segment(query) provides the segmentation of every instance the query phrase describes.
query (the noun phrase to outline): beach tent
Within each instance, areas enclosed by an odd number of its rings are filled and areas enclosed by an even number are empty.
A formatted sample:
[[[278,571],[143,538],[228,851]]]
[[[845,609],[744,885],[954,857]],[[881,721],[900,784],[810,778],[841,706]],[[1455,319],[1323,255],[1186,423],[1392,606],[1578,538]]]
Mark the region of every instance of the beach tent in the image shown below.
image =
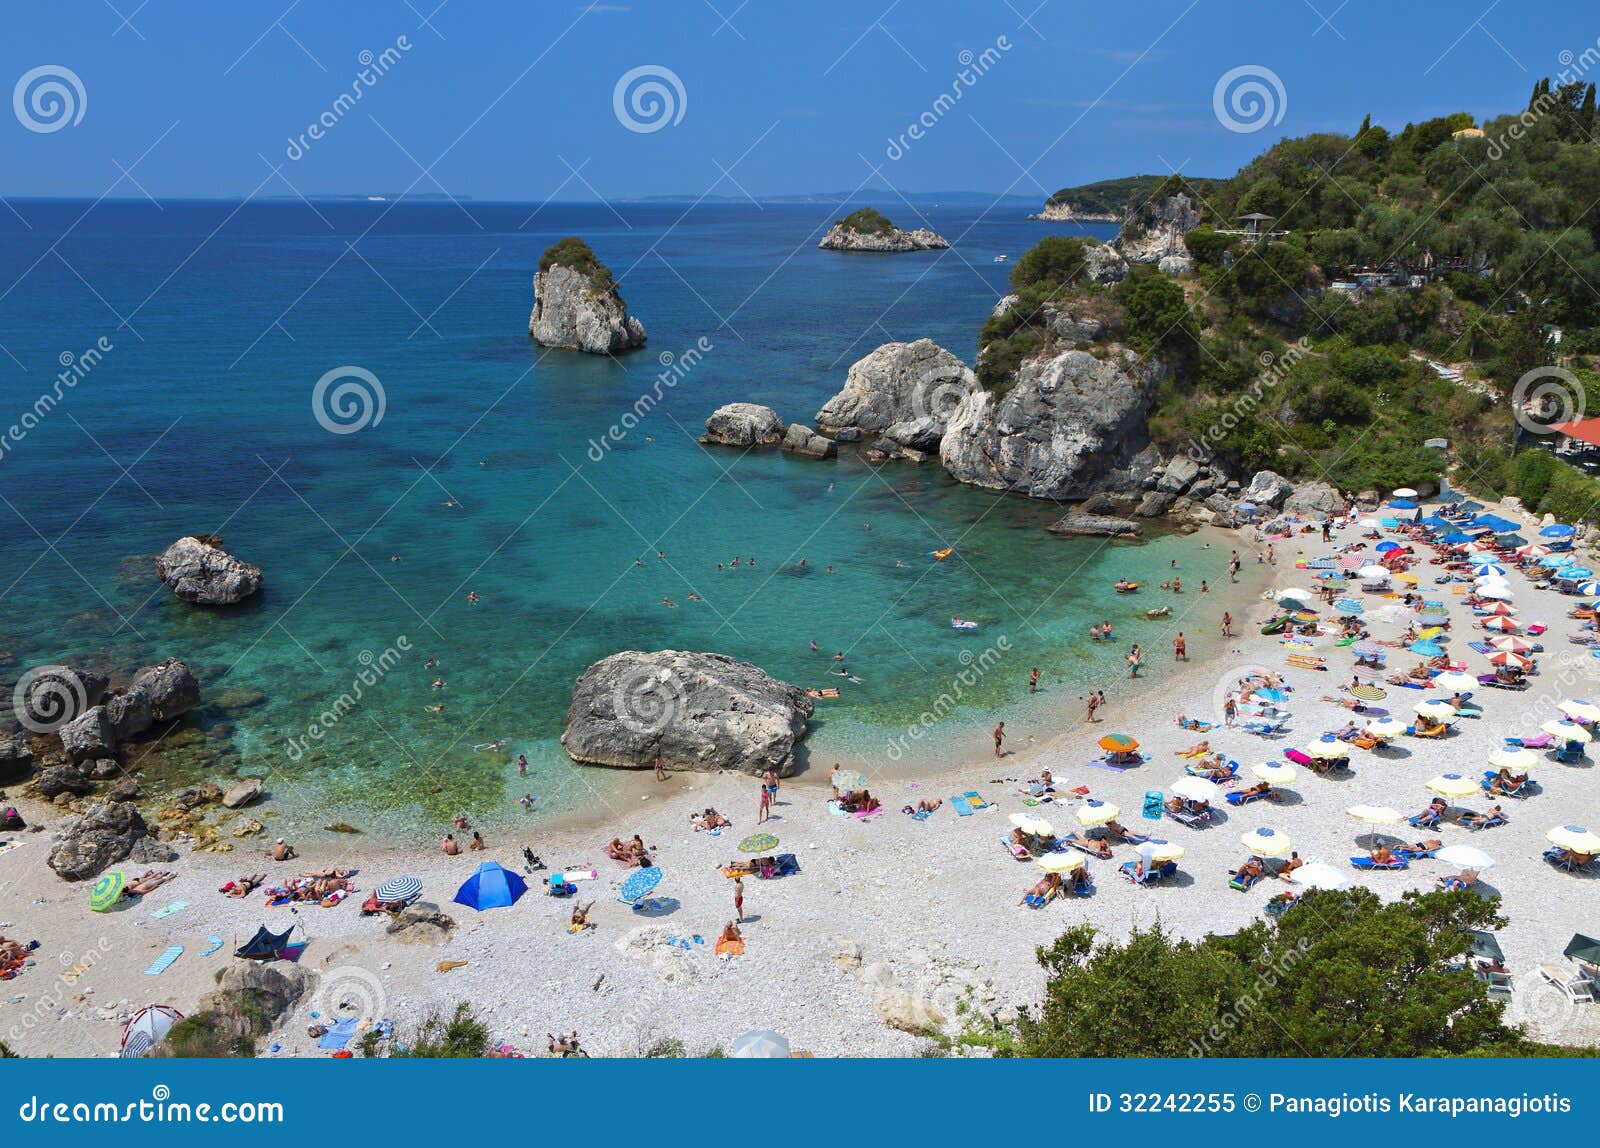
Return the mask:
[[[280,951],[287,947],[289,935],[293,930],[293,926],[279,934],[272,933],[264,925],[259,927],[254,936],[236,951],[234,955],[239,958],[265,961],[275,959]]]
[[[791,1054],[791,1046],[788,1038],[776,1032],[768,1030],[750,1030],[733,1039],[728,1047],[728,1057],[733,1058],[789,1058]]]
[[[1575,528],[1571,525],[1556,523],[1541,529],[1539,533],[1541,537],[1561,539],[1571,537],[1575,532]]]
[[[1600,941],[1582,934],[1575,934],[1563,952],[1563,956],[1571,959],[1584,961],[1593,964],[1600,964]]]
[[[162,1040],[176,1023],[183,1019],[183,1014],[169,1005],[150,1005],[136,1012],[125,1025],[122,1036],[119,1055],[124,1058],[142,1057],[155,1044]]]
[[[480,864],[476,871],[461,885],[452,901],[480,911],[513,905],[526,891],[526,883],[520,876],[505,869],[497,862],[487,861]]]

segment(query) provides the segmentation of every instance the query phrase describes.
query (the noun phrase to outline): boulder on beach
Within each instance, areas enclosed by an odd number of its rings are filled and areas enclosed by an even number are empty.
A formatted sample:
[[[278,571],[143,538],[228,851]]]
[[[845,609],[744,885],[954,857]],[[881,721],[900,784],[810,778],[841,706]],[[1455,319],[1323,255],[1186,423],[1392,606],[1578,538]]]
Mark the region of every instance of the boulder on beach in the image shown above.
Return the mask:
[[[100,704],[109,684],[107,675],[80,666],[68,665],[50,665],[35,668],[27,672],[16,687],[21,696],[18,717],[28,728],[37,731],[57,728],[79,717],[91,707]]]
[[[595,354],[617,355],[645,345],[646,331],[638,319],[630,315],[610,271],[582,239],[568,236],[544,251],[533,281],[535,300],[529,323],[529,336],[540,345]]]
[[[893,342],[880,346],[850,366],[843,388],[819,409],[815,422],[822,433],[834,435],[848,427],[864,435],[884,435],[905,446],[914,438],[918,444],[912,448],[926,452],[936,451],[952,414],[968,395],[979,389],[975,374],[965,362],[928,338],[907,343]]]
[[[259,592],[262,585],[261,567],[243,561],[227,552],[220,537],[213,535],[183,537],[175,541],[156,560],[157,577],[171,588],[180,600],[203,605],[233,605]]]
[[[117,744],[117,736],[104,705],[96,705],[59,729],[57,733],[68,756],[74,762],[111,756]]]
[[[261,779],[252,777],[241,780],[228,789],[221,798],[221,804],[228,809],[239,809],[252,803],[262,797],[263,785]]]
[[[187,664],[177,659],[169,659],[137,671],[128,691],[141,690],[148,695],[152,719],[156,721],[169,721],[181,716],[200,705],[200,686]]]
[[[34,782],[35,790],[41,798],[52,800],[64,793],[80,796],[88,794],[93,788],[93,782],[87,771],[78,765],[69,763],[51,766],[41,770]]]
[[[27,779],[31,773],[34,757],[26,742],[25,738],[17,734],[0,734],[0,785],[13,784]]]
[[[81,816],[66,824],[57,836],[47,859],[48,867],[69,882],[95,877],[107,867],[130,857],[137,861],[173,860],[176,854],[149,836],[148,828],[137,808],[130,802],[101,801],[94,804]]]
[[[835,222],[819,244],[820,248],[827,250],[882,253],[897,253],[948,248],[948,242],[930,229],[902,230],[873,208],[865,207]]]
[[[655,652],[625,651],[595,662],[576,681],[561,740],[568,755],[579,763],[638,769],[650,769],[658,755],[667,770],[713,771],[727,769],[758,775],[769,768],[785,777],[794,771],[796,750],[815,705],[802,689],[770,677],[758,667],[718,654],[667,650]]]
[[[724,445],[745,448],[776,445],[783,441],[786,428],[777,413],[770,407],[748,402],[735,402],[719,407],[706,421],[706,433],[699,441],[709,445]]]

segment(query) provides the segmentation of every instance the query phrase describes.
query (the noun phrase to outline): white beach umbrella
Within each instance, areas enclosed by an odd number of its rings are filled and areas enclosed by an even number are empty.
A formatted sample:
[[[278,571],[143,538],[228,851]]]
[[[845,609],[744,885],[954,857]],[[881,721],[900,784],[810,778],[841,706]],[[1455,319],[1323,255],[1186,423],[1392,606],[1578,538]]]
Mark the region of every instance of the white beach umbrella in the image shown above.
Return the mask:
[[[1288,878],[1293,883],[1311,889],[1327,889],[1336,890],[1346,888],[1350,883],[1349,878],[1341,871],[1323,862],[1311,862],[1293,871]]]
[[[1362,567],[1356,571],[1357,577],[1363,580],[1373,580],[1386,579],[1390,576],[1390,572],[1387,568],[1380,565],[1370,565]]]
[[[1028,812],[1019,812],[1010,814],[1009,819],[1012,824],[1026,833],[1035,836],[1052,836],[1054,832],[1052,825]]]
[[[1414,712],[1421,716],[1436,720],[1445,720],[1457,716],[1457,711],[1447,702],[1435,699],[1418,703],[1414,708]]]
[[[1437,776],[1426,783],[1425,788],[1446,798],[1458,798],[1478,794],[1480,787],[1477,782],[1460,774],[1449,773]]]
[[[1311,590],[1295,587],[1290,587],[1277,592],[1276,597],[1279,602],[1288,600],[1304,602],[1312,602],[1316,601],[1316,596]]]
[[[1405,724],[1391,717],[1385,717],[1369,722],[1365,728],[1365,732],[1375,737],[1384,738],[1391,738],[1399,736],[1405,732],[1406,728]]]
[[[1524,770],[1538,763],[1540,758],[1527,748],[1506,746],[1495,750],[1488,756],[1488,764],[1496,769],[1505,768],[1515,770]]]
[[[1273,785],[1284,785],[1293,782],[1297,776],[1297,772],[1294,766],[1287,763],[1269,762],[1252,766],[1252,773],[1258,780],[1265,781]]]
[[[1417,497],[1418,493],[1417,490],[1407,487],[1393,489],[1392,496],[1397,498],[1410,499]]]
[[[1478,589],[1478,593],[1481,597],[1498,600],[1509,600],[1515,596],[1509,585],[1499,584],[1492,584]]]
[[[1600,721],[1600,707],[1585,700],[1575,699],[1566,699],[1559,703],[1558,708],[1568,717],[1575,721],[1585,724],[1590,724]]]
[[[1540,729],[1544,732],[1561,739],[1586,744],[1593,740],[1593,735],[1584,727],[1573,722],[1567,721],[1552,720],[1541,725]]]
[[[1217,800],[1221,791],[1216,784],[1204,778],[1189,776],[1184,776],[1173,783],[1171,787],[1173,793],[1189,800],[1208,803]]]
[[[1356,805],[1346,809],[1346,814],[1353,819],[1365,823],[1379,825],[1396,825],[1402,823],[1405,819],[1404,815],[1390,807],[1370,805]]]
[[[1324,741],[1320,740],[1302,750],[1309,756],[1314,758],[1335,759],[1348,759],[1351,754],[1350,748],[1346,743],[1339,741]]]
[[[731,1040],[728,1050],[728,1056],[732,1058],[790,1058],[792,1054],[789,1039],[781,1034],[768,1030],[750,1030]]]
[[[1439,689],[1452,693],[1475,690],[1479,688],[1480,684],[1475,677],[1460,671],[1447,671],[1437,675],[1432,679],[1432,683]]]
[[[1149,862],[1163,863],[1180,859],[1185,855],[1185,849],[1180,845],[1166,841],[1153,839],[1142,843],[1137,847],[1140,854]]]
[[[1573,852],[1588,854],[1600,854],[1600,837],[1590,830],[1581,826],[1567,825],[1554,828],[1547,832],[1546,839],[1555,845]]]
[[[1114,804],[1096,800],[1090,800],[1079,805],[1075,812],[1080,823],[1090,827],[1104,825],[1118,817],[1120,813],[1120,807]]]
[[[1086,867],[1086,859],[1080,854],[1050,853],[1036,860],[1036,865],[1045,872],[1064,873]]]
[[[1481,850],[1467,844],[1454,844],[1438,850],[1435,854],[1435,858],[1447,864],[1481,872],[1491,868],[1495,865],[1494,859]]]
[[[1240,839],[1243,844],[1255,854],[1264,857],[1278,857],[1287,855],[1291,850],[1291,840],[1288,834],[1265,827],[1261,827],[1243,834]]]

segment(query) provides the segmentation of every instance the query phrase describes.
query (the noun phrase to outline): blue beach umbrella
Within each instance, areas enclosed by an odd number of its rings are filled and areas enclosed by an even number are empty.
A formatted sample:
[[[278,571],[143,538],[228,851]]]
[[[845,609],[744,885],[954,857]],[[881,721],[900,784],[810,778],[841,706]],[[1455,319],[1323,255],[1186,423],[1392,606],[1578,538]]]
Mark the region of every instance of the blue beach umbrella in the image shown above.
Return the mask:
[[[1444,653],[1443,648],[1436,642],[1432,640],[1422,640],[1409,645],[1410,651],[1419,655],[1427,657],[1439,656]]]
[[[619,890],[619,900],[630,904],[638,901],[656,888],[664,877],[660,867],[652,866],[639,869],[629,875],[622,884]]]
[[[1539,565],[1548,568],[1559,568],[1565,566],[1572,565],[1576,560],[1575,556],[1570,554],[1551,554],[1539,560]]]
[[[1378,543],[1374,549],[1379,553],[1387,553],[1401,548],[1400,544],[1391,540],[1386,540]]]
[[[1364,614],[1364,607],[1362,603],[1353,599],[1346,598],[1338,600],[1335,604],[1335,610],[1342,614],[1359,615]]]
[[[526,891],[526,883],[520,876],[506,870],[496,862],[486,861],[462,884],[453,898],[455,902],[479,911],[499,907],[508,907],[516,902]]]
[[[1472,567],[1472,572],[1475,576],[1496,575],[1501,575],[1505,574],[1505,570],[1502,566],[1492,563],[1485,563]]]
[[[1579,566],[1565,567],[1557,573],[1556,579],[1566,581],[1580,581],[1594,577],[1594,572],[1587,568]]]
[[[1566,524],[1556,523],[1542,529],[1539,533],[1541,537],[1552,538],[1567,538],[1575,534],[1575,527]]]
[[[1447,544],[1454,545],[1460,545],[1473,541],[1473,535],[1457,530],[1443,536],[1441,541]]]
[[[1395,499],[1390,501],[1387,505],[1392,508],[1397,509],[1414,510],[1418,508],[1418,504],[1408,499]]]

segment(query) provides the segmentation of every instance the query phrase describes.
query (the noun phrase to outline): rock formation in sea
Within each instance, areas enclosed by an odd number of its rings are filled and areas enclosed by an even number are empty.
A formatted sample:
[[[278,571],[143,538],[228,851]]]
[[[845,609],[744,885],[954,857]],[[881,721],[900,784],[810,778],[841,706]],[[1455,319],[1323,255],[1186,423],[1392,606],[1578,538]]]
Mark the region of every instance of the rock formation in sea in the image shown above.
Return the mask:
[[[200,704],[200,691],[198,682],[186,664],[173,658],[137,671],[126,689],[87,709],[58,728],[58,735],[67,757],[73,762],[114,757],[119,745],[146,732],[158,724],[179,718]]]
[[[1164,274],[1175,275],[1192,269],[1192,259],[1185,243],[1185,236],[1201,223],[1200,212],[1187,194],[1180,193],[1160,200],[1149,200],[1131,213],[1113,244],[1129,263],[1155,264]]]
[[[718,654],[666,650],[658,652],[624,651],[595,662],[576,680],[561,740],[568,755],[579,763],[635,769],[650,769],[658,756],[664,769],[708,772],[729,769],[757,775],[770,768],[783,777],[795,771],[797,746],[803,738],[815,704],[803,689],[774,679],[755,666]]]
[[[646,331],[638,319],[630,315],[609,270],[581,238],[567,237],[545,251],[533,280],[535,301],[529,324],[529,336],[540,345],[597,354],[619,354],[645,345]]]
[[[886,343],[851,365],[842,390],[827,401],[817,413],[817,430],[845,441],[873,439],[872,450],[883,455],[917,460],[936,454],[953,412],[978,387],[977,379],[966,363],[928,338],[908,343]],[[853,432],[847,440],[842,432]]]
[[[181,600],[204,605],[233,605],[258,592],[262,585],[261,567],[243,561],[227,552],[220,537],[213,535],[185,536],[175,541],[156,560],[156,574]]]
[[[895,253],[948,248],[948,242],[930,229],[923,228],[907,231],[893,225],[886,217],[869,207],[863,208],[840,220],[836,221],[821,241],[819,247],[826,250],[885,253]]]
[[[1069,202],[1047,201],[1039,212],[1027,215],[1027,219],[1037,221],[1066,222],[1120,222],[1120,216],[1110,212],[1087,212],[1077,211]]]
[[[706,421],[706,432],[699,441],[708,445],[724,445],[745,448],[779,445],[784,441],[786,426],[772,408],[750,402],[735,402],[719,407]]]
[[[1065,515],[1047,528],[1052,533],[1067,536],[1094,537],[1138,537],[1141,533],[1141,525],[1129,519],[1101,514],[1087,513],[1080,509]]]
[[[837,457],[837,446],[834,441],[820,434],[811,427],[798,423],[793,423],[787,428],[781,446],[784,451],[815,459],[823,459]]]

